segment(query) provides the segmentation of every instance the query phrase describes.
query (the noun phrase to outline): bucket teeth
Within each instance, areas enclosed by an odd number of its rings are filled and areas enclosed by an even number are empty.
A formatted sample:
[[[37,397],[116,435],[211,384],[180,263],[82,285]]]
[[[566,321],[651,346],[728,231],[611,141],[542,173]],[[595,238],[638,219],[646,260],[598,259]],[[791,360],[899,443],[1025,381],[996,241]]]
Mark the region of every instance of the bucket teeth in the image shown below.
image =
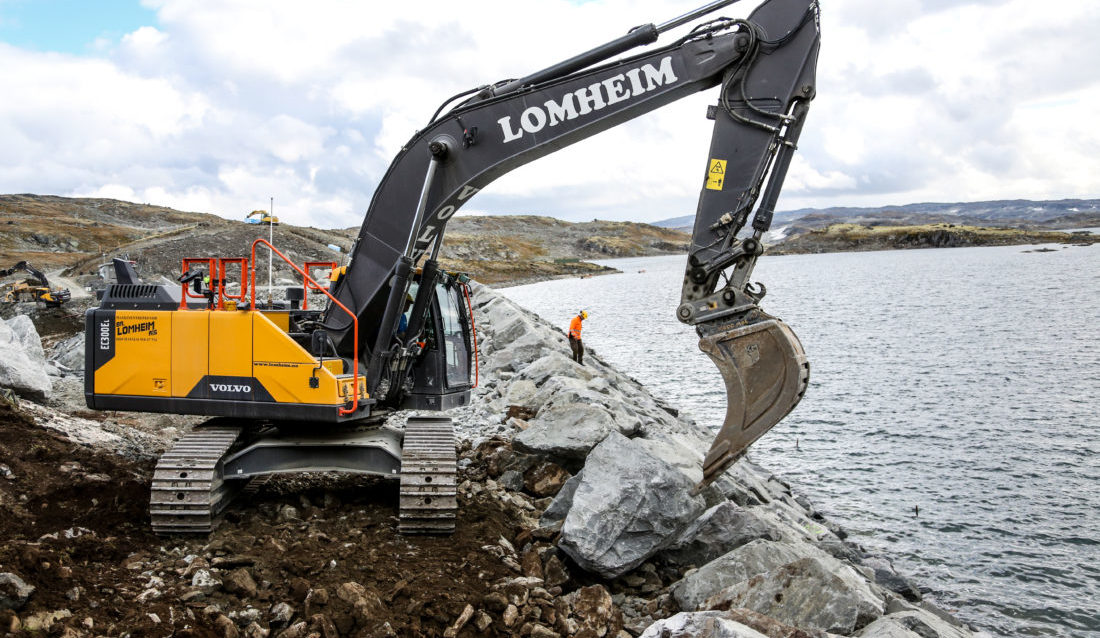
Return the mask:
[[[403,443],[399,501],[399,532],[407,534],[449,534],[454,532],[457,509],[457,489],[456,484],[457,462],[456,448],[452,422],[450,418],[421,417],[409,417]]]
[[[203,534],[212,531],[217,515],[229,504],[241,481],[223,482],[221,474],[221,461],[240,435],[242,427],[216,425],[198,427],[178,440],[157,462],[152,481],[150,500],[150,516],[153,531],[158,534],[195,533]]]

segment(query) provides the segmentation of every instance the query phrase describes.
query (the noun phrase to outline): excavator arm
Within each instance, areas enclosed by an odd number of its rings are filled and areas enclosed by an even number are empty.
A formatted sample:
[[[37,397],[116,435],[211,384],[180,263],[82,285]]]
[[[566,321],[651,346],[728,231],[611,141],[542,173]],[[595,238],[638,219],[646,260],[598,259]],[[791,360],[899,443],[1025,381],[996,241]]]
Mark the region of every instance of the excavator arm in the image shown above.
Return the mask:
[[[48,307],[57,307],[70,300],[72,294],[66,289],[51,289],[50,284],[45,274],[25,261],[21,261],[9,268],[0,270],[0,278],[9,276],[17,272],[23,271],[29,274],[34,283],[33,287],[26,284],[19,287],[26,292],[22,293],[18,290],[8,291],[8,297],[15,297],[20,294],[25,294],[31,296],[36,300],[46,303]]]
[[[720,86],[716,104],[707,111],[714,126],[677,318],[697,328],[701,348],[714,360],[725,378],[728,396],[727,417],[705,462],[703,486],[717,476],[796,405],[807,385],[808,365],[800,344],[787,326],[758,308],[765,289],[749,280],[803,124],[815,90],[815,69],[820,37],[817,0],[766,0],[746,19],[721,18],[698,25],[680,40],[641,54],[606,62],[610,58],[658,39],[659,34],[735,1],[720,0],[665,24],[637,27],[621,38],[519,80],[510,80],[459,95],[441,107],[465,99],[409,139],[376,189],[344,275],[334,285],[334,296],[357,316],[363,353],[352,353],[353,320],[330,304],[323,323],[339,352],[366,356],[368,390],[375,395],[387,370],[404,369],[420,332],[423,314],[438,276],[436,262],[447,221],[473,196],[508,171],[694,93]],[[427,254],[405,337],[395,335],[415,264]],[[751,233],[737,237],[751,218]]]
[[[0,277],[5,277],[21,271],[26,272],[35,280],[37,284],[43,287],[49,287],[49,283],[44,273],[35,268],[25,261],[20,261],[10,268],[0,270]]]

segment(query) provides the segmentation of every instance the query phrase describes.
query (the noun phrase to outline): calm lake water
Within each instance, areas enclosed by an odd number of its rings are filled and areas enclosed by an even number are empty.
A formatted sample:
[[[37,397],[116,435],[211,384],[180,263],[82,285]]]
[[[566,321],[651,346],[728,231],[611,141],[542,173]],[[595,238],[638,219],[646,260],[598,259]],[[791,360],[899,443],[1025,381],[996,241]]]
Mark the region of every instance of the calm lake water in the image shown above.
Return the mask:
[[[811,383],[802,404],[751,449],[751,458],[781,475],[868,550],[893,558],[896,568],[914,578],[932,600],[992,634],[1008,636],[1100,637],[1100,245],[1033,252],[1033,246],[939,249],[761,258],[753,277],[769,287],[763,308],[785,320],[800,337],[811,361]],[[559,280],[502,290],[504,294],[562,328],[581,307],[589,312],[584,334],[587,347],[702,423],[720,425],[725,409],[725,393],[718,370],[698,348],[694,331],[675,320],[685,260],[683,256],[606,261],[624,273],[581,280]]]

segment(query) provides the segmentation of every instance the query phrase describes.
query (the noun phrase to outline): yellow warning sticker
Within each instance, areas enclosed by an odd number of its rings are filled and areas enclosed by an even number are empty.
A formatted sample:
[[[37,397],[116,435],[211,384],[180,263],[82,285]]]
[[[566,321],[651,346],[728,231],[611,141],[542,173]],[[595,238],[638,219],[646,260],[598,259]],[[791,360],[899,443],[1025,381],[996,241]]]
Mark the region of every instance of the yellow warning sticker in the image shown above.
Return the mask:
[[[712,190],[722,190],[726,171],[727,160],[711,159],[710,161],[705,188]]]

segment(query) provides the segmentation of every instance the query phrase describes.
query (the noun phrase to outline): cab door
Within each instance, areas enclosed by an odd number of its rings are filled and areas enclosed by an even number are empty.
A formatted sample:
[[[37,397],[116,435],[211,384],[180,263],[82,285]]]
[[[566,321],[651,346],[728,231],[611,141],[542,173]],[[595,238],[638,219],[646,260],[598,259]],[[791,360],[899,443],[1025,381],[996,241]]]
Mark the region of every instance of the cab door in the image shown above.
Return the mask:
[[[438,284],[436,288],[436,302],[439,308],[440,328],[438,343],[443,352],[445,365],[445,387],[447,391],[469,388],[471,384],[470,379],[472,353],[468,309],[460,287]]]

